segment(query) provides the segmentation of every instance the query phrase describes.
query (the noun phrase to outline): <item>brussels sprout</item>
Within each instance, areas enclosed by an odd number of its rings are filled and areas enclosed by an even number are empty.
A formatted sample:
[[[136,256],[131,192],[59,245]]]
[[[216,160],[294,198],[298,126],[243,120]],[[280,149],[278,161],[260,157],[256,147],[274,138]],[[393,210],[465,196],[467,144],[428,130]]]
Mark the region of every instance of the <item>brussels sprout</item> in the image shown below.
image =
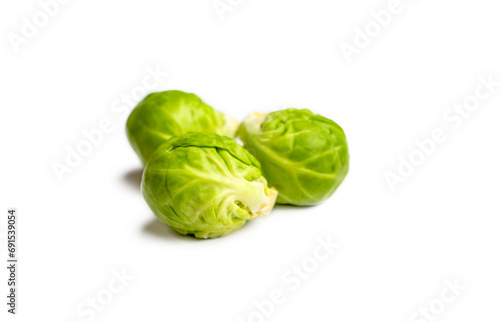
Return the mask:
[[[262,164],[262,171],[271,186],[275,187],[279,192],[277,202],[282,204],[303,205],[310,205],[318,203],[330,197],[346,177],[349,167],[349,155],[346,137],[341,127],[334,122],[324,117],[317,115],[306,109],[287,109],[267,114],[254,113],[241,123],[238,134],[244,143],[245,148],[255,156]]]
[[[192,132],[172,138],[155,151],[145,167],[141,186],[144,198],[159,220],[168,225],[181,234],[191,234],[198,238],[210,238],[223,236],[244,225],[246,221],[259,216],[267,216],[276,202],[277,190],[267,187],[267,182],[262,175],[259,162],[247,151],[235,141],[230,138],[211,133],[198,133]]]
[[[171,137],[189,132],[210,132],[231,137],[233,138],[238,125],[237,121],[216,111],[211,107],[207,105],[196,95],[179,91],[164,91],[150,94],[136,106],[130,115],[127,121],[127,134],[131,145],[142,161],[145,164],[156,149]]]

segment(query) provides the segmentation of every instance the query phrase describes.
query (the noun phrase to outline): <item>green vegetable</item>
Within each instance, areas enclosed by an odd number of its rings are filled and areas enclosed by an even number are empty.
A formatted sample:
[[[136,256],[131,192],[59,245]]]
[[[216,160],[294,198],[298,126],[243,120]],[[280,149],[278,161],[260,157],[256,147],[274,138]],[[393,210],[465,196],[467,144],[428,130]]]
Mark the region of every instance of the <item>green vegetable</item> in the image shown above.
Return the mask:
[[[191,234],[198,238],[209,238],[223,236],[245,224],[247,220],[260,216],[267,216],[274,205],[277,193],[274,189],[268,187],[266,181],[262,175],[259,162],[247,151],[230,138],[211,133],[197,133],[193,132],[172,138],[156,150],[145,167],[142,183],[142,192],[146,201],[160,221],[168,225],[181,234]]]
[[[340,185],[348,173],[349,165],[349,155],[346,137],[341,127],[334,122],[324,117],[317,115],[306,109],[286,109],[265,115],[257,113],[249,116],[240,126],[239,135],[246,149],[252,153],[262,164],[262,171],[271,186],[275,187],[279,192],[277,202],[282,204],[303,205],[309,205],[316,204],[330,197]]]
[[[156,149],[173,136],[191,132],[209,132],[227,136],[234,137],[238,125],[237,121],[216,111],[211,107],[207,105],[196,95],[178,91],[167,91],[150,94],[136,106],[130,115],[127,121],[127,134],[131,145],[142,161],[145,164]]]

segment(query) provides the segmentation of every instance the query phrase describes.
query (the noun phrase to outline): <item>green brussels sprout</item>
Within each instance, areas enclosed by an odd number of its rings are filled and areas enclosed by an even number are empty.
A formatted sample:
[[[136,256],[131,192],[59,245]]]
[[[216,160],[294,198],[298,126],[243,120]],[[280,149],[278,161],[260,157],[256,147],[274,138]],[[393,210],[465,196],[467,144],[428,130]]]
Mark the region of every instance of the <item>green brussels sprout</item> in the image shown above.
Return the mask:
[[[341,127],[334,122],[324,117],[317,115],[306,109],[296,109],[292,108],[266,114],[254,113],[241,123],[238,134],[244,143],[244,147],[250,152],[261,162],[263,174],[271,185],[279,191],[277,202],[283,204],[289,204],[302,206],[316,204],[330,197],[340,185],[348,173],[349,165],[349,155],[346,137]]]
[[[145,167],[141,187],[144,198],[159,220],[170,226],[179,233],[193,235],[198,238],[211,238],[225,235],[245,224],[247,220],[260,216],[267,216],[275,204],[277,191],[267,186],[267,181],[262,175],[259,162],[233,139],[215,134],[192,132],[172,138],[155,151]]]
[[[206,104],[197,95],[178,91],[164,91],[150,94],[137,105],[128,118],[126,127],[129,140],[133,148],[144,164],[146,163],[155,150],[173,136],[191,132],[209,132],[227,136],[234,137],[238,125],[237,121],[215,110]]]

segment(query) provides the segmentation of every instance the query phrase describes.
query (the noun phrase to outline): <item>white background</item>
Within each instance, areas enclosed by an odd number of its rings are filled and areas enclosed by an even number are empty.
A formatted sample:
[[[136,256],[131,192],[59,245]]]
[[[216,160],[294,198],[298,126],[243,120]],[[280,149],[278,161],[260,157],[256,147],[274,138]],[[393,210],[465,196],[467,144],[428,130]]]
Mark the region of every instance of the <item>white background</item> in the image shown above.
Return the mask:
[[[385,9],[390,1],[334,1],[244,0],[221,20],[210,0],[198,1],[95,1],[68,1],[17,53],[8,38],[10,33],[21,34],[25,21],[41,10],[36,0],[23,1],[1,1],[0,59],[1,217],[1,261],[6,258],[5,232],[7,207],[19,208],[19,313],[15,318],[6,313],[6,269],[2,269],[0,288],[2,321],[86,321],[77,314],[77,306],[102,293],[113,278],[112,269],[124,270],[135,278],[96,315],[94,321],[239,321],[259,321],[254,304],[269,299],[274,289],[285,290],[286,301],[276,306],[266,321],[408,321],[419,308],[434,303],[439,308],[441,292],[446,289],[445,281],[457,278],[466,288],[435,321],[498,321],[500,296],[499,144],[500,88],[455,129],[442,120],[447,110],[473,94],[481,76],[500,81],[499,3],[489,0],[459,1],[401,0],[401,12],[348,63],[339,46],[343,41],[352,44],[357,30],[374,19],[369,12]],[[344,128],[350,144],[351,168],[348,177],[333,197],[323,204],[308,208],[277,207],[269,218],[255,220],[226,237],[207,241],[183,237],[157,222],[140,194],[138,183],[141,164],[126,140],[123,114],[111,111],[112,103],[141,84],[149,66],[170,72],[156,90],[178,89],[195,93],[215,108],[239,119],[256,110],[264,112],[289,107],[305,107],[336,121]],[[430,138],[435,128],[443,128],[448,138],[392,192],[383,174],[390,171],[398,175],[399,157],[407,158],[417,147],[414,141]],[[111,119],[115,128],[59,183],[51,164],[65,161],[67,147],[75,148],[85,138],[82,131],[95,129],[104,118]],[[313,254],[318,239],[330,237],[342,245],[292,292],[281,275]]]

